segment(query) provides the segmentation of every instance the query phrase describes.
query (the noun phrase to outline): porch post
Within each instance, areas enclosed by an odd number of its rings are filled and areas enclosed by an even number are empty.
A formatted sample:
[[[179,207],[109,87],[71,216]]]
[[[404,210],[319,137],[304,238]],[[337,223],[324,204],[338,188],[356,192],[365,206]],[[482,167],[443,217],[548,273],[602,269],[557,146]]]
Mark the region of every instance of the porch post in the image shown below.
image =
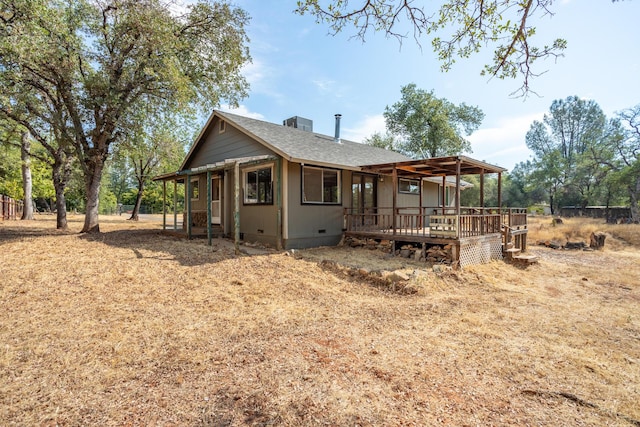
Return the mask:
[[[276,231],[276,250],[282,250],[282,184],[282,160],[279,156],[276,162],[276,204],[277,208]]]
[[[485,234],[485,219],[484,217],[485,213],[484,192],[484,180],[485,176],[484,173],[484,169],[481,169],[480,178],[480,204],[482,219],[481,217],[480,230],[480,234],[483,235]]]
[[[418,223],[420,228],[424,228],[424,222],[423,201],[423,179],[422,176],[419,180],[419,210]]]
[[[235,254],[238,255],[240,254],[239,244],[240,238],[240,218],[239,214],[240,196],[240,178],[239,176],[240,172],[239,163],[237,160],[234,165],[234,238]]]
[[[207,179],[207,231],[208,245],[211,246],[212,244],[212,226],[211,222],[212,218],[211,217],[212,213],[211,208],[211,203],[212,199],[211,194],[212,189],[211,182],[211,171],[209,170],[206,175]]]
[[[456,231],[457,236],[455,237],[459,238],[461,233],[460,226],[460,183],[461,165],[461,161],[459,157],[456,160],[456,191],[455,200],[456,222],[456,227],[457,233]]]
[[[480,175],[480,207],[482,208],[486,207],[484,205],[484,169],[482,169]]]
[[[167,215],[166,206],[166,180],[163,179],[163,209],[162,207],[163,213],[163,231],[167,230],[166,229],[166,213]]]
[[[398,181],[397,170],[396,166],[394,165],[392,173],[393,196],[392,201],[392,219],[393,235],[396,236],[396,230],[397,222],[396,218],[397,200]]]
[[[445,215],[446,199],[445,200],[446,188],[446,175],[443,175],[442,178],[441,194],[442,208],[442,215]]]
[[[186,189],[186,196],[185,194],[187,208],[186,211],[186,216],[185,220],[187,221],[186,227],[187,235],[187,239],[191,239],[192,236],[191,223],[191,175],[187,175],[185,183]]]
[[[173,227],[174,231],[177,231],[177,178],[174,178],[174,182],[173,180],[174,185],[173,204],[173,218],[174,216]]]
[[[498,175],[498,207],[500,211],[502,207],[502,187],[501,176],[501,172],[499,172]]]

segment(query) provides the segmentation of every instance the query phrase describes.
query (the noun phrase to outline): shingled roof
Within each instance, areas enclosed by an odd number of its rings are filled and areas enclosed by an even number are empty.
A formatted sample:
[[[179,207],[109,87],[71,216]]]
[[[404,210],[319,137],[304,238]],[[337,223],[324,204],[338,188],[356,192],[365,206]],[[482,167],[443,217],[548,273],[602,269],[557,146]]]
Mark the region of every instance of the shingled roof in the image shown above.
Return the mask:
[[[360,166],[383,163],[408,161],[412,159],[399,153],[343,139],[338,142],[334,141],[334,137],[277,124],[216,110],[212,115],[204,129],[212,122],[213,117],[217,116],[275,152],[290,161],[296,162],[347,168],[359,168]],[[202,142],[202,133],[196,141],[196,145]]]

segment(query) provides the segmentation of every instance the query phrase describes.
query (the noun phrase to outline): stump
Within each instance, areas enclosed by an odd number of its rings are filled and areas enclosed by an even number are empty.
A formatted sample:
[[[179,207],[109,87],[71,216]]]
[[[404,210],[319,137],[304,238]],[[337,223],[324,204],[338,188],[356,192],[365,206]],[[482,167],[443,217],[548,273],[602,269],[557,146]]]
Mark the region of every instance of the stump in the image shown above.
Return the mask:
[[[600,250],[604,247],[606,236],[606,234],[602,232],[593,232],[590,237],[590,248]]]

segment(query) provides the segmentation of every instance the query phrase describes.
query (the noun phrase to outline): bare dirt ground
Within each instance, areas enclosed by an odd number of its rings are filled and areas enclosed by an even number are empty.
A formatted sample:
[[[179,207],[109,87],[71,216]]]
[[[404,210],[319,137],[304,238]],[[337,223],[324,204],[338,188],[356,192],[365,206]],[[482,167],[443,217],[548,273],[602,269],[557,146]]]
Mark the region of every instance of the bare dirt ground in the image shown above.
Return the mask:
[[[188,241],[160,234],[158,221],[127,222],[121,217],[101,217],[101,235],[79,235],[82,217],[71,218],[71,232],[56,232],[54,218],[42,216],[33,222],[0,221],[0,425],[39,426],[154,426],[329,425],[333,426],[530,425],[639,426],[640,414],[640,248],[630,242],[640,229],[628,229],[629,241],[610,235],[604,251],[592,252],[555,250],[533,245],[529,251],[541,257],[538,264],[522,268],[500,262],[437,273],[425,266],[364,249],[325,248],[287,253],[252,247],[236,257],[229,241],[216,240],[211,248],[202,240]],[[357,268],[419,270],[410,280],[415,294],[398,293],[351,272]],[[540,223],[538,233],[559,233]]]

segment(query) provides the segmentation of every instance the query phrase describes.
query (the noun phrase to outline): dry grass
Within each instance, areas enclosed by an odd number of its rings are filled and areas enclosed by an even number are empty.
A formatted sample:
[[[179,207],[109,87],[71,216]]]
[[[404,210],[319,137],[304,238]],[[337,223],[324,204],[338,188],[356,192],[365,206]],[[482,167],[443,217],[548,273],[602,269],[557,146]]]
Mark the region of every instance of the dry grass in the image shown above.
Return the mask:
[[[117,218],[102,218],[103,234],[95,237],[55,231],[52,217],[31,222],[0,222],[1,277],[0,300],[0,425],[210,426],[247,425],[640,425],[640,249],[632,244],[638,232],[631,229],[621,251],[609,246],[600,252],[569,252],[533,247],[541,262],[524,270],[500,262],[437,275],[430,271],[416,279],[417,295],[400,295],[321,267],[317,260],[332,257],[354,264],[377,257],[374,252],[344,248],[302,251],[302,259],[268,251],[236,258],[228,243],[218,241],[210,249],[203,240],[186,241],[160,235],[157,223],[130,223]],[[71,222],[74,232],[81,228],[79,217]],[[381,258],[373,263],[382,267],[388,260]]]
[[[562,224],[553,224],[551,217],[545,216],[529,217],[530,241],[556,240],[563,244],[569,241],[585,241],[588,245],[591,233],[598,231],[606,233],[607,235],[605,246],[618,250],[628,247],[636,248],[640,248],[640,227],[636,224],[605,224],[602,219],[584,218],[562,218]]]

